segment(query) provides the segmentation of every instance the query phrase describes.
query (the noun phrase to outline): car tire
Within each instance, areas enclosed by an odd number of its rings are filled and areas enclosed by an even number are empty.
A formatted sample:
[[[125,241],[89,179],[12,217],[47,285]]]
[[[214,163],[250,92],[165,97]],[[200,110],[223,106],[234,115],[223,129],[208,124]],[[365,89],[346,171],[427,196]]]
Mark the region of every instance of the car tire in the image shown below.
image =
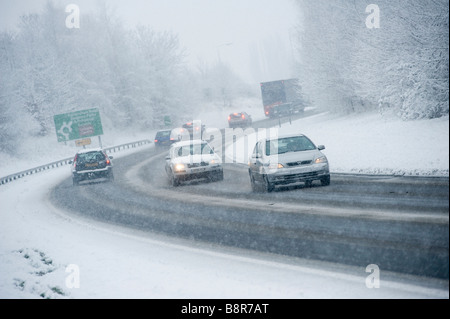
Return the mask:
[[[110,182],[114,181],[114,175],[112,171],[108,174],[108,179]]]
[[[171,185],[174,187],[176,187],[180,185],[180,181],[177,177],[176,178],[173,174],[170,179]]]
[[[327,175],[327,176],[321,179],[321,184],[322,186],[326,186],[330,185],[330,175]]]
[[[255,179],[253,175],[254,174],[249,173],[250,177],[251,188],[253,192],[258,192],[259,190],[259,188],[255,181]]]
[[[79,183],[78,179],[74,178],[73,179],[73,186],[79,186]]]
[[[275,187],[274,184],[270,183],[270,182],[267,177],[268,176],[264,176],[264,183],[265,191],[269,193],[273,191]]]
[[[219,171],[215,172],[211,172],[209,176],[208,175],[208,180],[211,182],[222,181],[224,179],[223,172],[224,171]]]

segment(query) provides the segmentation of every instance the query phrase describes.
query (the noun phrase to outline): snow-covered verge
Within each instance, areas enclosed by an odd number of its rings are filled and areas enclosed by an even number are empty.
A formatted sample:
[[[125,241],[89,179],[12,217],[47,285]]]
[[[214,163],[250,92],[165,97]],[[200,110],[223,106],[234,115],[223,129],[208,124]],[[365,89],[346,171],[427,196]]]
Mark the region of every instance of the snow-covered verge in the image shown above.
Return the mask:
[[[353,267],[234,250],[190,242],[190,243],[124,229],[114,226],[70,216],[54,207],[47,199],[51,188],[70,176],[69,167],[59,168],[28,176],[0,187],[1,210],[0,219],[0,298],[165,298],[206,298],[273,299],[326,298],[448,298],[448,282],[387,273],[381,271],[380,288],[367,288],[366,281],[370,274],[365,268]]]
[[[270,134],[281,134],[302,133],[311,138],[316,145],[324,144],[326,148],[323,152],[328,158],[331,171],[337,173],[375,174],[419,176],[449,176],[449,117],[429,120],[405,121],[392,117],[383,117],[377,113],[371,113],[357,114],[344,117],[328,113],[322,113],[298,120],[271,129]],[[227,157],[235,156],[236,161],[246,163],[256,139],[265,137],[266,132],[256,130],[255,134],[239,139],[236,149],[241,150],[247,149],[248,153],[238,152],[234,155],[230,146],[227,150]],[[247,143],[248,147],[243,146]]]

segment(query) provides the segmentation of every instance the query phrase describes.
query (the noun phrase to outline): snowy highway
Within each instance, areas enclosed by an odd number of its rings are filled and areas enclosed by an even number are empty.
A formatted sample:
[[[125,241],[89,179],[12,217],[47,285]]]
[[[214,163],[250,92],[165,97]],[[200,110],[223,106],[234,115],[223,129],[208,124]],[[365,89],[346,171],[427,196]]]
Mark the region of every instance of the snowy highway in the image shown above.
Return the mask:
[[[181,299],[168,307],[157,301],[167,317],[189,314],[217,315],[262,310],[270,317],[283,316],[270,299],[339,298],[449,298],[449,18],[448,0],[368,3],[364,1],[289,0],[205,1],[94,1],[0,0],[0,299],[73,299],[120,298]],[[218,302],[207,307],[188,299],[249,299],[250,303],[232,304]],[[189,181],[185,179],[207,176],[210,180]],[[252,307],[252,299],[269,299]],[[289,315],[302,309],[296,303]],[[162,147],[178,142],[170,151]]]
[[[381,269],[407,274],[448,279],[448,208],[448,198],[449,186],[447,178],[426,178],[333,174],[331,186],[323,187],[315,184],[311,187],[300,186],[280,189],[270,194],[252,192],[245,166],[238,164],[225,164],[225,179],[220,182],[197,182],[173,188],[168,182],[164,169],[164,152],[159,153],[152,148],[115,160],[115,181],[111,183],[92,183],[74,187],[70,179],[65,180],[51,192],[51,198],[56,206],[107,223],[124,225],[131,228],[209,243],[314,260],[319,260],[364,267],[370,264],[377,264]]]

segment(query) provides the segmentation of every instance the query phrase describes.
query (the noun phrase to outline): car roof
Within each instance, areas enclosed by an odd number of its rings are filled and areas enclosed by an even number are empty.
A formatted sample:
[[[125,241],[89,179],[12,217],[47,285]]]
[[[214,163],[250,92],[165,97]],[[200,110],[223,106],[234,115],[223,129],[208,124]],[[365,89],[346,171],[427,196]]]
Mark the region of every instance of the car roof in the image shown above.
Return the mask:
[[[190,140],[180,141],[173,144],[172,143],[172,147],[184,146],[188,145],[203,144],[207,144],[207,141],[199,139],[195,139],[197,140]]]
[[[278,135],[271,137],[267,137],[260,140],[258,141],[268,141],[276,139],[280,139],[294,137],[301,136],[305,136],[304,134],[298,133],[292,133],[290,134],[286,134]]]
[[[100,152],[104,152],[102,148],[91,148],[89,149],[84,149],[77,151],[77,154],[79,154],[100,151]]]
[[[161,131],[157,131],[155,135],[156,136],[162,134],[166,133],[164,134],[170,133],[171,135],[172,131],[173,130],[159,130]]]

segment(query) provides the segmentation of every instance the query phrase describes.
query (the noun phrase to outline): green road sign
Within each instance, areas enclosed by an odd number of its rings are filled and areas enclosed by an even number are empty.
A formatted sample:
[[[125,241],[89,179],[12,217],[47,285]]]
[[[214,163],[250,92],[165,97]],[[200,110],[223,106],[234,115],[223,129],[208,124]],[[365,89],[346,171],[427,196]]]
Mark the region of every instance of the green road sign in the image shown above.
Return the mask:
[[[94,136],[103,135],[102,125],[98,109],[93,109],[83,110],[70,113],[55,115],[54,120],[58,142],[62,142],[67,141],[81,139]]]
[[[164,122],[165,126],[171,126],[172,123],[171,120],[170,116],[166,115],[165,117],[164,115]]]

